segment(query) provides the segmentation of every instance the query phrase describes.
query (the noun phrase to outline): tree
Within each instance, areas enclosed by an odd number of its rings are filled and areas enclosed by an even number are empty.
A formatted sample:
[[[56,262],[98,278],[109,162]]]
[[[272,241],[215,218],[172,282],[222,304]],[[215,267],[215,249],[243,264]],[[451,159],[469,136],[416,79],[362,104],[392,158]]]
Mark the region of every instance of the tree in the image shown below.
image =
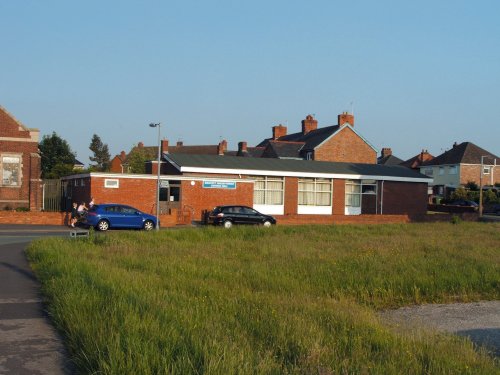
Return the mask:
[[[93,153],[95,155],[89,157],[90,161],[96,164],[91,165],[92,169],[99,171],[105,171],[109,169],[110,161],[110,156],[108,148],[108,145],[103,143],[98,135],[94,134],[90,143],[89,148]]]
[[[76,157],[66,140],[62,139],[54,131],[51,136],[45,134],[39,144],[39,148],[41,156],[41,160],[42,178],[59,178],[72,173]]]
[[[151,155],[143,148],[138,147],[134,147],[130,152],[127,158],[127,162],[128,162],[131,173],[140,174],[145,174],[145,162],[153,159],[152,158]]]
[[[467,198],[467,192],[464,187],[459,187],[454,191],[452,192],[451,197],[452,200],[466,200]]]

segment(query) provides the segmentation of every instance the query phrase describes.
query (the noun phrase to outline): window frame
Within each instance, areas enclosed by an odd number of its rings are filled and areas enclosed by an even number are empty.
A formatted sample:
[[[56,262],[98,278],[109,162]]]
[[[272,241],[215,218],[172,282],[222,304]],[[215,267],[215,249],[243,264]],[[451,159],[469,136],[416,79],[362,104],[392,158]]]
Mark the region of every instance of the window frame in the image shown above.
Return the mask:
[[[332,207],[333,203],[333,183],[332,179],[320,178],[298,178],[298,206],[317,207]],[[322,199],[320,197],[324,195],[329,195],[328,204],[321,204]],[[312,194],[313,198],[311,203],[307,203],[308,199],[304,199],[304,194]],[[327,186],[330,188],[327,190],[320,190],[319,187],[321,186]],[[306,185],[312,186],[313,190],[303,189]]]
[[[2,153],[0,156],[0,187],[16,188],[20,188],[22,185],[23,175],[22,177],[23,158],[23,154],[13,153]],[[3,168],[7,164],[11,165],[16,165],[15,175],[16,173],[17,175],[15,179],[15,183],[9,182],[11,183],[4,183],[5,179],[4,178],[5,171],[10,172],[11,176],[9,176],[9,180],[14,172],[12,171],[8,171]],[[17,163],[9,161],[3,161],[7,158],[18,159]]]
[[[274,176],[257,176],[253,178],[255,179],[254,191],[253,204],[261,206],[261,205],[272,206],[284,206],[284,201],[285,181],[284,177]],[[270,187],[271,183],[277,183],[281,183],[281,189],[272,188]],[[272,193],[281,193],[275,197],[279,196],[279,200],[273,201],[274,197]],[[263,202],[258,198],[258,194],[263,194]],[[259,187],[260,182],[264,184],[263,188]]]

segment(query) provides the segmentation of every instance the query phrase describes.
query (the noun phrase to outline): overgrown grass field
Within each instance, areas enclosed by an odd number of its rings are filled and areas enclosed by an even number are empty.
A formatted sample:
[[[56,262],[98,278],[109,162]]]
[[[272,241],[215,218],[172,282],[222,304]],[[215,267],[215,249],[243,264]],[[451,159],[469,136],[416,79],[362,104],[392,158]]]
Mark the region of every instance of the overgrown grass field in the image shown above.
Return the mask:
[[[121,231],[91,236],[89,240],[73,240],[60,238],[40,239],[29,247],[28,256],[42,284],[51,317],[64,336],[73,361],[81,373],[106,374],[456,374],[499,373],[500,365],[483,351],[475,349],[468,340],[448,335],[396,330],[385,325],[378,317],[377,310],[413,304],[500,299],[500,224],[494,223],[428,224],[361,226],[308,226],[263,228],[255,227],[167,230],[155,233]]]

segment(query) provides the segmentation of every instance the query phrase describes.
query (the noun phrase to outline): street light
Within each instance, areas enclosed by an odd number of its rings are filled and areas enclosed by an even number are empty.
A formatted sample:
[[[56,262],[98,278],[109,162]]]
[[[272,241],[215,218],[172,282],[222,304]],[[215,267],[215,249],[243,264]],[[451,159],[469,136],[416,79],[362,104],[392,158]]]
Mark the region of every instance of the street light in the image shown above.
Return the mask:
[[[157,127],[158,129],[158,143],[157,164],[157,178],[156,199],[156,219],[157,221],[156,226],[156,230],[159,231],[159,215],[160,209],[159,211],[160,191],[160,172],[161,154],[160,147],[161,149],[160,130],[161,126],[160,123],[150,123],[149,126],[153,128]]]

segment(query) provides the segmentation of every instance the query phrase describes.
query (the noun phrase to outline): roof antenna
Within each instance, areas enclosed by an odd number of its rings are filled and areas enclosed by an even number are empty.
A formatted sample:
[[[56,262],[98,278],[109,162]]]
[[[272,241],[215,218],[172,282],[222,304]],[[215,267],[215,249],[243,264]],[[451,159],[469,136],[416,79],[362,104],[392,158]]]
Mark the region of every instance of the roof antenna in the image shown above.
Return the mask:
[[[355,116],[354,115],[354,101],[352,101],[350,102],[351,110],[351,115]]]

